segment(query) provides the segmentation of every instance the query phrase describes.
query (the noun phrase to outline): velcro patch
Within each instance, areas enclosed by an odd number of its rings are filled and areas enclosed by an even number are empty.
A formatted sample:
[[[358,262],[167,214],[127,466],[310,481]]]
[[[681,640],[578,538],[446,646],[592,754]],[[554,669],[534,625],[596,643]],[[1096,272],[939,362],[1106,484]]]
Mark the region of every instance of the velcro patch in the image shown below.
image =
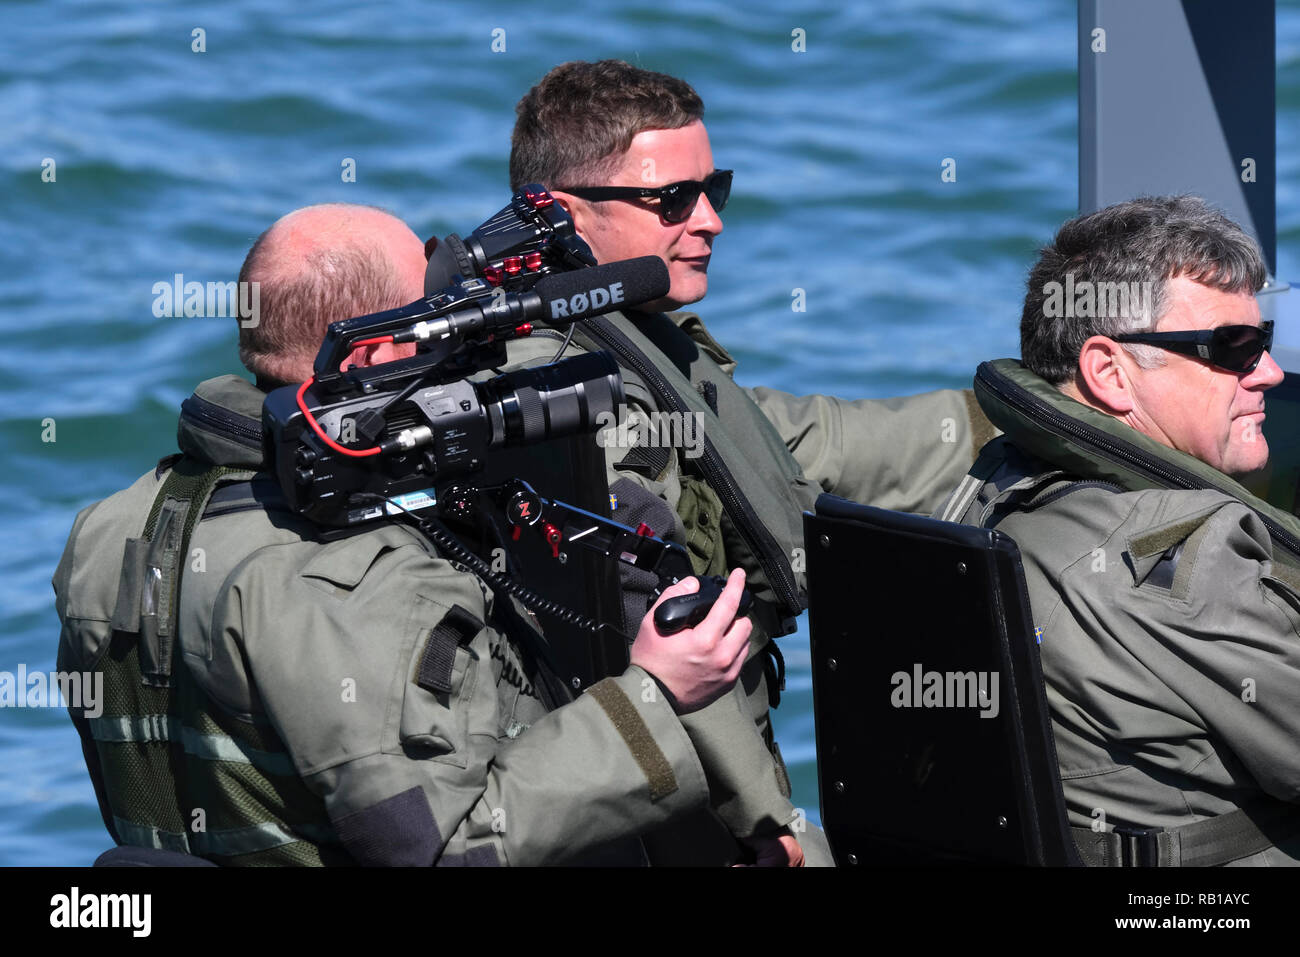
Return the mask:
[[[1145,584],[1169,588],[1171,597],[1185,601],[1199,545],[1204,536],[1207,523],[1222,505],[1216,503],[1200,512],[1131,537],[1127,540],[1125,560],[1132,573],[1135,587]]]
[[[346,850],[362,866],[429,866],[441,850],[444,844],[426,796],[420,786],[414,786],[368,807],[341,817],[336,823],[337,833]]]
[[[655,802],[675,792],[678,787],[671,764],[659,747],[649,729],[631,701],[613,679],[607,678],[590,687],[587,693],[593,697],[605,712],[629,748],[635,760],[650,784],[650,800]]]
[[[1128,544],[1130,553],[1137,559],[1163,553],[1186,539],[1210,517],[1211,510],[1183,520],[1166,525],[1130,539]]]

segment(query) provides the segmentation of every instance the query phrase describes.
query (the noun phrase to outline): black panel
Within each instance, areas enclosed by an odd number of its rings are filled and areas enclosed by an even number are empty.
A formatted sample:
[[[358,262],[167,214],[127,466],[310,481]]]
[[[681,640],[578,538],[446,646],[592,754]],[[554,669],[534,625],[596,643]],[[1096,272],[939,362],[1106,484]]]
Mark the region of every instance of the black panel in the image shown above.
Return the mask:
[[[1273,2],[1223,3],[1213,0],[1182,0],[1182,5],[1229,150],[1236,163],[1243,157],[1257,158],[1256,181],[1241,190],[1271,274],[1276,274],[1276,123],[1275,11]]]
[[[817,516],[806,515],[815,714],[823,823],[839,864],[1066,864],[1072,859],[1042,683],[1015,544],[1001,533],[882,510],[821,496]],[[925,698],[902,694],[918,672],[944,675],[943,707],[925,707]],[[946,675],[988,674],[986,700],[964,694],[970,684],[946,680]]]
[[[528,482],[541,496],[608,517],[610,506],[603,449],[596,445],[593,435],[579,435],[506,450],[494,450],[483,473],[472,478],[476,484],[489,485],[516,477]],[[597,621],[619,623],[622,619],[616,564],[578,545],[560,548],[567,561],[556,561],[541,535],[533,529],[508,546],[521,571],[519,579],[540,594]],[[608,628],[594,637],[551,615],[539,614],[547,640],[564,673],[560,675],[573,691],[575,676],[583,689],[606,676],[621,674],[630,662],[627,641]],[[490,561],[491,543],[483,542],[477,550]]]

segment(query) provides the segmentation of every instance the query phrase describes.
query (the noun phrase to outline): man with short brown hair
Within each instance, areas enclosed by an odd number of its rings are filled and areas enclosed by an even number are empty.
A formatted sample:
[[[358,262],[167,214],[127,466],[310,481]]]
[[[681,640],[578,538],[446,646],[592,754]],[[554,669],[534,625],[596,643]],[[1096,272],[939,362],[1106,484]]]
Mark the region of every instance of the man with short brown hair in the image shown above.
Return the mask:
[[[670,75],[644,70],[614,59],[592,63],[573,61],[555,67],[519,101],[510,157],[510,178],[512,190],[532,182],[558,187],[560,183],[586,181],[594,183],[610,179],[636,135],[646,130],[677,129],[703,119],[704,103],[688,83]]]
[[[693,415],[705,438],[702,456],[687,455],[683,449],[605,443],[616,517],[635,525],[639,520],[691,549],[697,572],[715,573],[737,564],[746,569],[754,595],[752,659],[742,682],[750,711],[776,754],[776,773],[789,789],[766,714],[783,681],[784,665],[771,638],[792,632],[804,605],[802,513],[822,490],[888,508],[929,512],[961,477],[992,430],[967,394],[950,390],[901,399],[847,401],[819,395],[799,397],[767,388],[742,389],[731,379],[736,363],[692,312],[664,313],[705,297],[713,242],[724,228],[720,216],[730,194],[733,171],[716,169],[699,96],[685,81],[610,59],[595,63],[571,62],[555,67],[519,101],[510,164],[512,189],[537,181],[566,209],[599,263],[656,254],[667,264],[671,285],[663,300],[577,324],[574,339],[583,348],[615,351],[629,398],[627,435],[665,415]],[[648,583],[625,578],[625,619],[631,622],[644,606]],[[541,360],[551,344],[536,340],[511,342],[511,362]]]

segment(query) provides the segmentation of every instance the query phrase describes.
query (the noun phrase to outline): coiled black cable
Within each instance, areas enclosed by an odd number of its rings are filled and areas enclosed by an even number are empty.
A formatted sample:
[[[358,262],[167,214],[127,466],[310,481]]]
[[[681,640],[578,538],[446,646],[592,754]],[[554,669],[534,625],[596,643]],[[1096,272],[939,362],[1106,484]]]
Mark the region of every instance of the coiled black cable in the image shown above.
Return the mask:
[[[601,623],[551,599],[546,598],[504,574],[493,570],[490,565],[466,546],[437,518],[421,518],[399,503],[376,493],[367,493],[365,497],[391,504],[406,513],[421,531],[450,558],[466,566],[491,585],[512,595],[533,612],[543,612],[583,631],[594,634],[608,628],[628,642],[628,636],[608,623]]]

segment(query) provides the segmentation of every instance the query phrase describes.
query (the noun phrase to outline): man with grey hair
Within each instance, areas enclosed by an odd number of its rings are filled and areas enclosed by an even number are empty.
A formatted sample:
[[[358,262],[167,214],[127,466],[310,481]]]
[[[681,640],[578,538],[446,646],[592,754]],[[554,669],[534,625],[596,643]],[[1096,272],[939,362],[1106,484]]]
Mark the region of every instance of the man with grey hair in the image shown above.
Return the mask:
[[[982,364],[974,384],[981,407],[1005,434],[988,444],[939,517],[999,529],[1019,545],[1046,684],[1066,804],[1080,856],[1089,864],[1300,864],[1300,696],[1300,521],[1249,493],[1232,478],[1261,470],[1268,462],[1263,393],[1284,378],[1269,352],[1272,323],[1262,322],[1255,296],[1266,276],[1257,245],[1235,224],[1194,196],[1137,199],[1076,218],[1063,226],[1030,272],[1021,326],[1022,359]],[[1099,292],[1127,288],[1131,315],[1114,308],[1119,297]]]

